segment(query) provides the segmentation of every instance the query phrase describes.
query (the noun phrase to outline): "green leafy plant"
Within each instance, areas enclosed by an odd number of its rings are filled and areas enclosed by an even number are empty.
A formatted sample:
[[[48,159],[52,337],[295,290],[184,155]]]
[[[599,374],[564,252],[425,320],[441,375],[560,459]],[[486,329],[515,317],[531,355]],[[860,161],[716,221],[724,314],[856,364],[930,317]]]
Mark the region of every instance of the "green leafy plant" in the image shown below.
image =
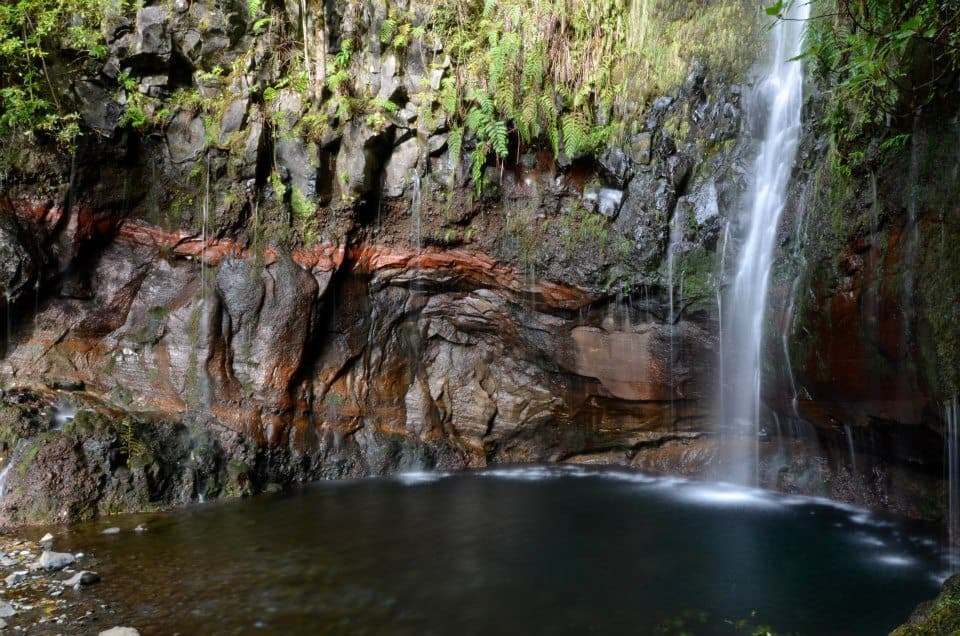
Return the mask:
[[[17,133],[38,134],[55,140],[68,149],[73,149],[74,140],[79,133],[78,118],[71,104],[64,102],[53,78],[53,51],[66,58],[67,68],[80,68],[87,58],[101,58],[107,53],[99,27],[105,8],[104,0],[11,0],[0,4],[0,136],[8,138]]]

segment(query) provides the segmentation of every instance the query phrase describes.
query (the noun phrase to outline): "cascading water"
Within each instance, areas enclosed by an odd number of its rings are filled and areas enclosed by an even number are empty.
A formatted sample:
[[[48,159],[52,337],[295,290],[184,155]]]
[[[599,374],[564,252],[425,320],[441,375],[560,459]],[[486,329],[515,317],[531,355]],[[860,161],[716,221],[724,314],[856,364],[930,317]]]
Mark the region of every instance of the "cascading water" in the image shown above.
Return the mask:
[[[946,465],[947,469],[947,504],[948,518],[947,522],[949,543],[948,548],[948,564],[951,570],[956,570],[960,562],[958,551],[958,543],[960,543],[960,429],[960,400],[955,396],[944,404]]]
[[[721,430],[720,478],[736,483],[754,485],[758,482],[758,428],[760,404],[760,356],[764,311],[777,226],[783,208],[801,134],[802,64],[795,59],[801,52],[802,31],[809,14],[809,3],[796,3],[771,30],[771,63],[756,92],[757,102],[766,113],[763,142],[754,166],[755,183],[752,188],[746,232],[730,291],[724,348],[727,359],[723,360],[725,381]]]

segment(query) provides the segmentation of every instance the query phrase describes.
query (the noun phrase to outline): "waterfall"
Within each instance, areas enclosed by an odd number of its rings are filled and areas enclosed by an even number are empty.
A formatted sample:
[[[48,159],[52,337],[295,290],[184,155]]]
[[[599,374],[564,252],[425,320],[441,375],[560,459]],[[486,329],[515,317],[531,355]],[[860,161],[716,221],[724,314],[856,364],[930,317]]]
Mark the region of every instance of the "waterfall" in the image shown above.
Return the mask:
[[[787,190],[801,134],[802,83],[802,64],[795,59],[801,52],[802,31],[809,13],[809,3],[797,3],[771,28],[770,65],[758,85],[755,97],[764,114],[765,125],[762,143],[752,171],[755,178],[745,209],[749,208],[749,215],[744,219],[747,226],[727,304],[730,313],[725,324],[725,380],[721,434],[720,478],[736,483],[754,485],[758,482],[758,447],[760,396],[760,356],[765,302],[779,218],[785,205]]]
[[[7,464],[0,472],[0,499],[6,495],[6,482],[10,472],[13,467],[12,457],[8,456],[7,460]]]
[[[946,465],[947,469],[947,525],[949,542],[948,547],[948,563],[952,571],[960,565],[957,552],[958,543],[960,543],[960,436],[958,429],[960,416],[960,405],[958,405],[958,397],[954,396],[951,400],[944,404]]]
[[[421,179],[419,174],[415,173],[412,180],[411,203],[412,229],[412,241],[419,255],[422,248],[421,206]]]

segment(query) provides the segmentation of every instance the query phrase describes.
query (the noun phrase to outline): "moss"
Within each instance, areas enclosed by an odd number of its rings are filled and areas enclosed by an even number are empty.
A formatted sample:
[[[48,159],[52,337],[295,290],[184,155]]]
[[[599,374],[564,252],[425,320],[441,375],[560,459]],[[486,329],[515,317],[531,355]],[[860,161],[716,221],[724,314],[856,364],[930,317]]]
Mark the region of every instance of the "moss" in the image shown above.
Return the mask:
[[[960,244],[960,219],[945,215],[939,224],[926,226],[922,242],[920,268],[917,288],[921,317],[929,330],[929,337],[920,350],[928,355],[927,377],[939,384],[937,393],[944,397],[956,394],[960,389],[960,328],[956,318],[960,313],[960,260],[956,254],[956,246]]]
[[[43,445],[41,442],[36,442],[30,446],[23,458],[16,468],[16,474],[20,477],[25,477],[30,468],[34,463]]]
[[[227,463],[226,470],[226,475],[225,494],[229,497],[246,497],[253,494],[253,470],[250,465],[242,461],[236,459],[232,459]]]
[[[317,218],[317,208],[316,203],[297,187],[292,185],[290,200],[291,209],[301,240],[305,246],[309,247],[315,244],[319,237],[319,228]]]
[[[957,633],[960,629],[960,574],[946,580],[937,599],[920,604],[913,613],[907,623],[892,631],[890,636],[937,636]]]

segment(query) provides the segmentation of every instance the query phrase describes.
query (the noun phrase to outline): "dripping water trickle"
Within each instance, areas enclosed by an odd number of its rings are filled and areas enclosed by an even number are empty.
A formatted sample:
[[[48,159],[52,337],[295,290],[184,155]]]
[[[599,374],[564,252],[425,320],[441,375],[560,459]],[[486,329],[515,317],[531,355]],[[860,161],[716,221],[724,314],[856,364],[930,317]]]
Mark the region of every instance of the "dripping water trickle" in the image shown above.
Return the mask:
[[[855,478],[858,473],[854,444],[853,431],[852,426],[848,423],[844,423],[844,429],[848,452],[851,472]]]
[[[683,237],[683,231],[681,214],[675,213],[670,223],[669,241],[667,251],[668,320],[669,340],[669,375],[670,397],[669,403],[671,424],[675,426],[676,422],[675,401],[677,396],[676,387],[676,377],[675,358],[677,353],[676,348],[676,334],[678,318],[674,292],[675,284],[676,254]]]
[[[944,404],[945,434],[945,443],[947,475],[947,506],[948,516],[947,523],[948,539],[947,564],[951,570],[956,570],[960,565],[960,555],[958,551],[960,540],[960,432],[958,428],[960,424],[960,402],[957,395]]]
[[[725,403],[726,387],[724,377],[724,341],[723,300],[722,283],[726,270],[726,261],[730,230],[730,224],[728,220],[724,226],[724,230],[722,242],[718,283],[716,286],[716,296],[718,323],[718,354],[719,358],[718,362],[719,382],[719,394],[720,414],[726,413]]]
[[[419,174],[414,173],[412,181],[411,206],[413,243],[418,253],[421,251],[422,245],[421,210],[421,179]]]
[[[721,452],[719,470],[722,480],[753,486],[758,483],[758,450],[760,399],[760,359],[765,305],[779,219],[786,203],[788,186],[795,161],[802,128],[802,64],[796,59],[802,51],[802,33],[810,8],[808,3],[796,3],[771,30],[771,61],[756,90],[755,101],[763,110],[763,139],[752,172],[755,178],[746,207],[746,228],[727,304],[728,310],[724,348],[724,379],[728,384],[721,421]]]
[[[207,232],[209,209],[210,187],[210,158],[207,154],[206,161],[206,174],[204,200],[202,211],[202,228],[200,269],[201,275],[201,301],[204,311],[206,308],[206,254]]]

